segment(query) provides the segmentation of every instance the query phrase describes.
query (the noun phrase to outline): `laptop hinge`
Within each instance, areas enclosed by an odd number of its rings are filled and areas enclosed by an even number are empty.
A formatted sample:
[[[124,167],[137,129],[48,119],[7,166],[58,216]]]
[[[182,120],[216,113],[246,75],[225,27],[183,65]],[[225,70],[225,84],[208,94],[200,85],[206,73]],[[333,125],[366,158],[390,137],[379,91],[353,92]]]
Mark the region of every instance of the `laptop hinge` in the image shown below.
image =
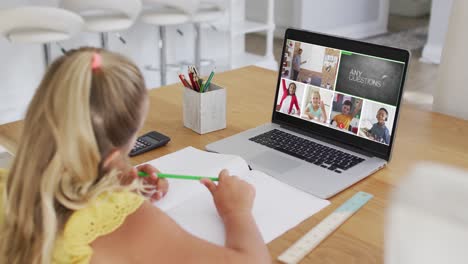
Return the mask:
[[[336,141],[316,134],[306,132],[300,129],[287,125],[283,124],[279,124],[281,128],[287,129],[305,136],[309,137],[334,145],[338,147],[364,155],[368,157],[374,157],[374,155],[370,152],[364,149],[354,146],[349,145],[342,143]]]

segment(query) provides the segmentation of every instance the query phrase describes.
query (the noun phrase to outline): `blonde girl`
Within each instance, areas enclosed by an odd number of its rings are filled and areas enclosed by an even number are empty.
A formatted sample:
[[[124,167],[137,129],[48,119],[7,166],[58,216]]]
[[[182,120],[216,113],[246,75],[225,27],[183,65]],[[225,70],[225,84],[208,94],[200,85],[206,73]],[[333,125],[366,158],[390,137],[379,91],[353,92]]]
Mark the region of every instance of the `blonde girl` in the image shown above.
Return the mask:
[[[167,182],[156,177],[157,170],[147,164],[133,169],[127,160],[127,156],[145,119],[149,102],[143,78],[137,67],[124,57],[101,49],[84,48],[69,53],[55,61],[48,70],[30,104],[24,122],[24,129],[14,162],[9,172],[0,172],[1,209],[0,214],[0,263],[18,264],[31,263],[200,263],[268,263],[270,258],[251,214],[255,190],[248,184],[222,170],[218,186],[206,179],[201,181],[212,194],[219,214],[226,227],[226,247],[220,247],[194,237],[183,230],[163,212],[150,203],[163,197],[168,188]],[[143,182],[136,177],[137,169],[152,174],[151,178]],[[159,191],[148,197],[155,189]]]
[[[307,104],[306,109],[306,114],[309,119],[321,120],[325,123],[327,119],[327,115],[325,107],[323,101],[321,100],[321,96],[319,91],[315,90],[312,93],[310,102]]]

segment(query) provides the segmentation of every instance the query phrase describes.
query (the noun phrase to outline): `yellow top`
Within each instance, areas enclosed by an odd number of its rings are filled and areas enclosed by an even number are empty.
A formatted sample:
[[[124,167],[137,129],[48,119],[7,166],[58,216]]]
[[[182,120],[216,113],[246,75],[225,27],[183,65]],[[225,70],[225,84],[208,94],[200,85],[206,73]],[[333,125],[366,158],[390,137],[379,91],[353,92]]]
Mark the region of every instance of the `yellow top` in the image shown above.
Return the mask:
[[[332,119],[337,122],[337,126],[340,128],[344,129],[348,129],[351,122],[353,118],[351,115],[339,114]]]
[[[62,234],[57,238],[53,254],[53,264],[60,264],[65,263],[82,264],[89,263],[93,253],[90,244],[97,238],[111,233],[124,223],[126,217],[136,211],[142,205],[144,198],[139,195],[132,192],[125,191],[121,192],[103,193],[85,208],[73,212],[66,224]],[[0,180],[3,176],[6,171],[0,169]],[[0,195],[4,187],[1,185]],[[0,217],[0,224],[1,222],[3,217]]]

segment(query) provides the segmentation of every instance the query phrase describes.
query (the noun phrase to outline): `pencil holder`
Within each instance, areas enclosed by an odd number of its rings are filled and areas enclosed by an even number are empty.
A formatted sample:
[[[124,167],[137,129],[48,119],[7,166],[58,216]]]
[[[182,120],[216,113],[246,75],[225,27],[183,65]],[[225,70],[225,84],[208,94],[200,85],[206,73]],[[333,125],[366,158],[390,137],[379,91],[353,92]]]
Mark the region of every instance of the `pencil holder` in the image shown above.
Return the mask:
[[[204,92],[200,93],[188,88],[184,87],[183,118],[184,126],[191,129],[199,134],[203,134],[226,128],[226,89],[215,84],[211,83],[208,89]]]

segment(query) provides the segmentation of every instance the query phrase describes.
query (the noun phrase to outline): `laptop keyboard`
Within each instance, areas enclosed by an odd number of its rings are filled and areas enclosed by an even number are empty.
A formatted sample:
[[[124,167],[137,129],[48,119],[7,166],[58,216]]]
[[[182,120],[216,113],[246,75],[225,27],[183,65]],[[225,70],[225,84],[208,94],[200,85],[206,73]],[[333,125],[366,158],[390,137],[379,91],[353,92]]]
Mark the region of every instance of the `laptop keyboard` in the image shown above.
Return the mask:
[[[251,138],[249,140],[282,152],[316,165],[338,173],[341,173],[351,168],[365,160],[358,157],[320,144],[282,131],[275,129]]]

